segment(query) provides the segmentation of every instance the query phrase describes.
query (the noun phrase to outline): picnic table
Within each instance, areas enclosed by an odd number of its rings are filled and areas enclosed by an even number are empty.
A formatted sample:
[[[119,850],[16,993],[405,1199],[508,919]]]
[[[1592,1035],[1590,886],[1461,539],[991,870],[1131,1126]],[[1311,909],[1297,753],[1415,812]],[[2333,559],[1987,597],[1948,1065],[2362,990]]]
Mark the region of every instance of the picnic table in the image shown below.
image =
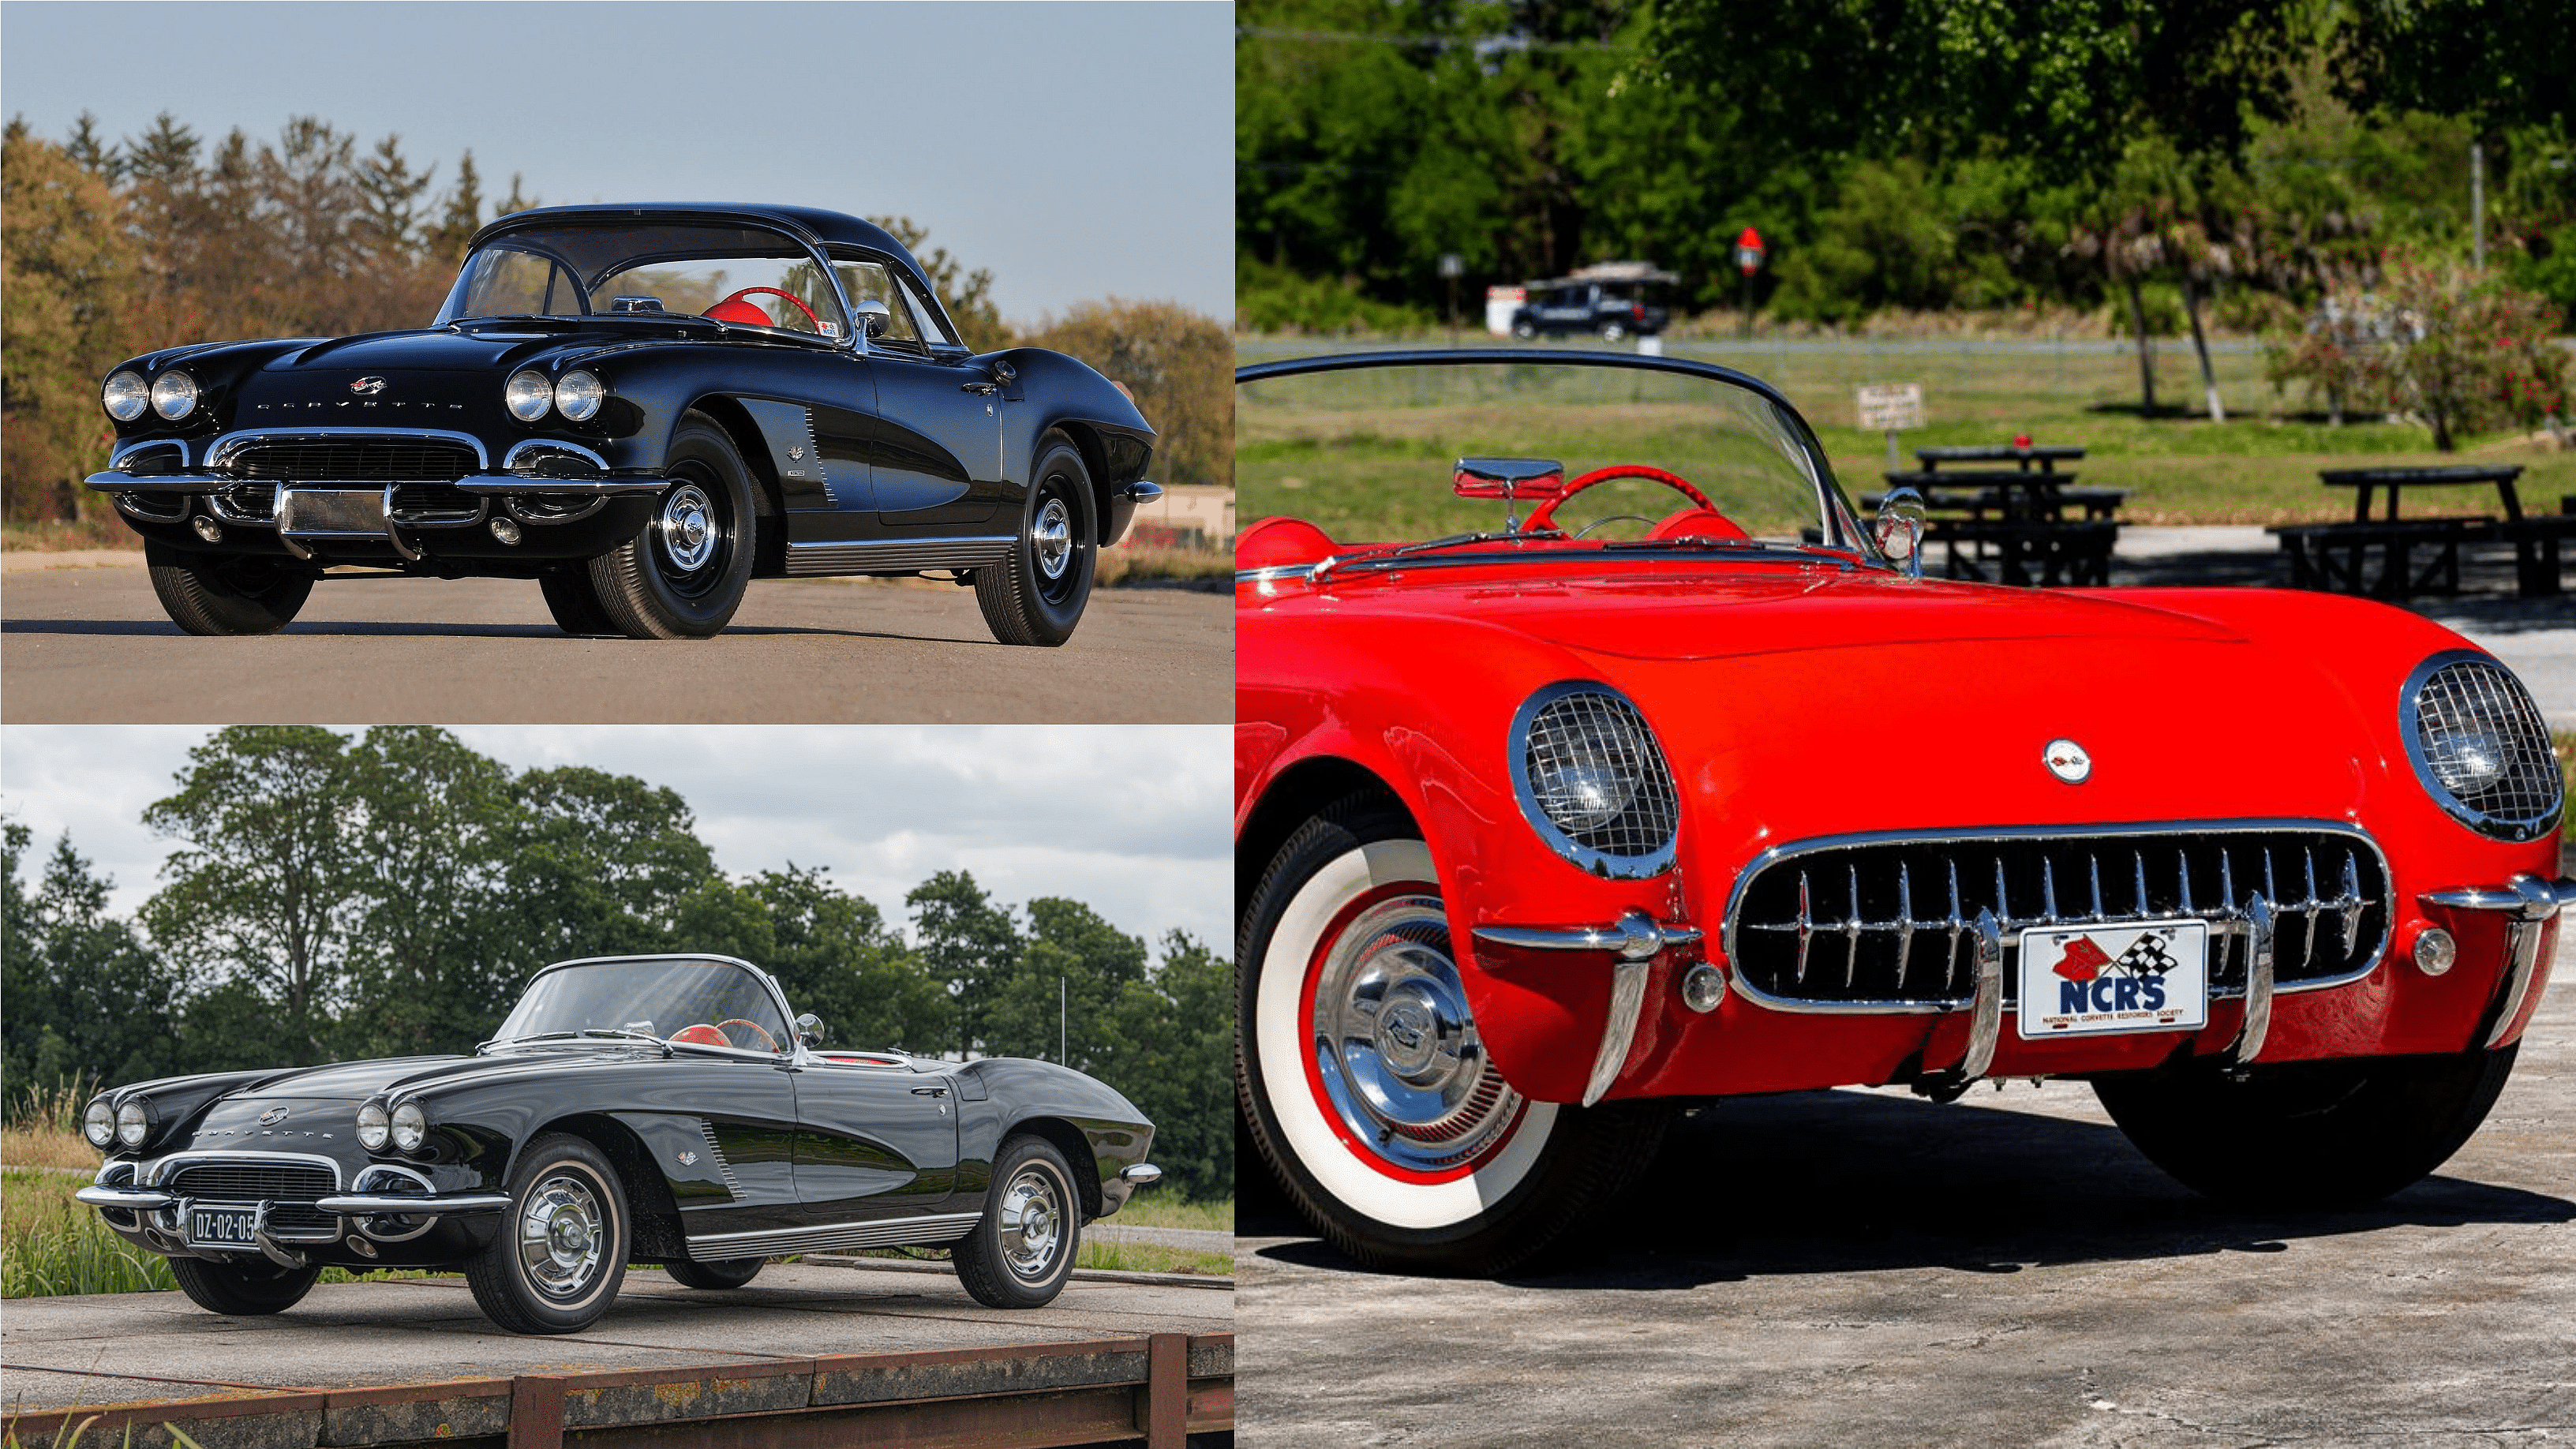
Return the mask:
[[[2422,593],[2456,593],[2459,587],[2459,552],[2465,543],[2508,542],[2515,548],[2518,595],[2528,598],[2560,594],[2562,540],[2576,536],[2576,516],[2525,514],[2515,486],[2523,470],[2519,465],[2459,465],[2321,470],[2319,477],[2326,487],[2356,489],[2354,518],[2345,523],[2272,526],[2291,564],[2292,584],[2399,599]],[[2400,501],[2405,488],[2494,487],[2505,514],[2400,518]],[[2373,493],[2385,488],[2387,501],[2382,519],[2371,518]],[[2375,549],[2379,566],[2370,566]]]
[[[2076,473],[2059,471],[2057,464],[2083,459],[2086,450],[2079,445],[2000,444],[1917,448],[1918,469],[1887,472],[1889,488],[1912,487],[1924,497],[1930,517],[1926,541],[1945,546],[1947,577],[2021,584],[2108,584],[2108,562],[2117,533],[2116,513],[2128,490],[2075,487]],[[1864,507],[1877,507],[1882,494],[1863,498]]]

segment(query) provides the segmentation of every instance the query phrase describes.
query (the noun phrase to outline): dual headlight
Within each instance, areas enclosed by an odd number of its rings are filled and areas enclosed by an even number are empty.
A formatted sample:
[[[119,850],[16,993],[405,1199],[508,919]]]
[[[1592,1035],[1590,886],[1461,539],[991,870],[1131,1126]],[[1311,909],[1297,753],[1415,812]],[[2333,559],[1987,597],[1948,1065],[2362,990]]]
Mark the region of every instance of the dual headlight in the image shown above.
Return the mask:
[[[418,1150],[426,1139],[426,1115],[417,1103],[406,1102],[388,1112],[381,1102],[370,1101],[362,1106],[357,1114],[356,1131],[362,1146],[371,1152],[383,1150],[389,1141],[398,1149],[406,1152]]]
[[[551,410],[574,422],[585,422],[598,414],[608,391],[598,376],[583,369],[573,369],[551,383],[542,373],[531,370],[514,373],[505,384],[505,405],[513,417],[525,423],[539,422]]]
[[[141,418],[147,407],[169,422],[181,420],[196,410],[200,390],[192,377],[182,370],[170,369],[147,385],[141,375],[129,369],[112,373],[102,389],[102,406],[115,421],[128,424]]]
[[[1677,795],[1668,764],[1651,728],[1631,701],[1605,684],[1567,680],[1534,692],[1515,715],[1508,744],[1516,796],[1529,825],[1562,857],[1594,875],[1612,879],[1642,879],[1662,873],[1673,866],[1679,815]]]
[[[2411,761],[2424,788],[2453,818],[2484,835],[2516,842],[2535,840],[2556,826],[2563,804],[2563,782],[2545,721],[2525,688],[2510,670],[2484,655],[2452,650],[2425,660],[2408,679],[2401,700],[2401,725]]]
[[[128,1100],[120,1109],[112,1110],[104,1097],[89,1104],[84,1117],[83,1130],[85,1138],[94,1146],[104,1151],[114,1142],[130,1149],[139,1147],[150,1138],[154,1123],[149,1109],[141,1099]]]

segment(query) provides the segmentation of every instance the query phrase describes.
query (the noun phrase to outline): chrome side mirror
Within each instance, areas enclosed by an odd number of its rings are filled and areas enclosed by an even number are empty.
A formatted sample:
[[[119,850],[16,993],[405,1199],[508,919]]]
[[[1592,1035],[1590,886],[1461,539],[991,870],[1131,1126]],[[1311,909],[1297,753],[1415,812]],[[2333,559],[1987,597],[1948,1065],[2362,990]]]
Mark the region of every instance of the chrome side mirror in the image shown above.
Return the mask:
[[[1874,540],[1882,555],[1901,568],[1908,577],[1920,578],[1922,574],[1922,546],[1927,524],[1927,509],[1923,495],[1912,487],[1900,486],[1889,491],[1883,496],[1872,526]]]
[[[798,1040],[809,1046],[818,1046],[824,1038],[825,1029],[823,1024],[815,1014],[807,1013],[796,1017],[795,1030]]]
[[[891,327],[891,311],[887,304],[881,300],[871,298],[858,300],[853,307],[863,337],[873,339],[885,333]]]

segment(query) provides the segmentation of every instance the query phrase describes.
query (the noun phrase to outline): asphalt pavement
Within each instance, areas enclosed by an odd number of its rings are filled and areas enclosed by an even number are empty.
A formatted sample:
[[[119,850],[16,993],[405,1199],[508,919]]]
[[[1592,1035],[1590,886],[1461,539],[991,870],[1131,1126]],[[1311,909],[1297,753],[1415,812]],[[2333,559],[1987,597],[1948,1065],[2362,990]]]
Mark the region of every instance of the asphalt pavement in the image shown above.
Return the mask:
[[[729,630],[705,642],[574,639],[555,628],[534,581],[335,577],[320,584],[297,620],[280,636],[222,639],[185,636],[161,610],[137,555],[82,555],[93,567],[41,567],[42,556],[11,555],[0,583],[0,723],[496,723],[1227,722],[1232,718],[1232,606],[1226,594],[1154,587],[1096,590],[1076,635],[1060,649],[1014,648],[994,643],[970,590],[943,583],[851,579],[756,580]]]
[[[1028,1311],[992,1310],[975,1302],[950,1274],[774,1263],[746,1289],[712,1293],[680,1287],[659,1270],[631,1271],[617,1302],[595,1326],[580,1334],[541,1337],[504,1334],[480,1315],[462,1278],[374,1281],[318,1287],[293,1310],[271,1317],[229,1318],[200,1310],[177,1292],[11,1300],[0,1332],[0,1403],[7,1411],[220,1394],[245,1388],[315,1389],[432,1382],[446,1379],[679,1367],[716,1361],[804,1358],[824,1354],[915,1352],[1232,1331],[1232,1294],[1201,1287],[1075,1279],[1052,1306]]]
[[[2536,1445],[2576,1440],[2576,976],[2576,951],[2564,945],[2514,1076],[2484,1127],[2438,1175],[2365,1211],[2270,1217],[2225,1209],[2179,1188],[2134,1153],[2081,1084],[1987,1086],[1946,1107],[1896,1091],[1828,1091],[1722,1103],[1678,1130],[1610,1234],[1552,1269],[1496,1283],[1368,1273],[1305,1234],[1297,1220],[1246,1198],[1239,1255],[1240,1428],[1259,1446],[1857,1445],[1886,1446]]]

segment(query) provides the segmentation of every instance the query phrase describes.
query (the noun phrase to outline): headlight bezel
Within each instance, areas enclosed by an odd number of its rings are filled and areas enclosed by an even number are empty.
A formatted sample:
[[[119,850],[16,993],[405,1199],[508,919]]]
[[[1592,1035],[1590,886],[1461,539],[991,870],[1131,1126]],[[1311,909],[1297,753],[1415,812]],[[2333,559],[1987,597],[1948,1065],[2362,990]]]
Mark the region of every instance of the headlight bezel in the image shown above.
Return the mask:
[[[100,398],[102,408],[117,423],[132,423],[140,420],[151,407],[151,387],[139,372],[131,368],[118,368],[102,384]],[[121,396],[132,403],[129,411],[120,411],[117,399],[120,383],[128,384]]]
[[[391,1139],[390,1115],[381,1101],[369,1100],[358,1109],[355,1122],[355,1133],[362,1147],[371,1152],[379,1152],[386,1149]]]
[[[90,1102],[84,1112],[83,1136],[92,1146],[104,1151],[112,1147],[116,1141],[116,1115],[106,1096],[100,1096]]]
[[[521,423],[532,424],[542,422],[554,409],[554,384],[542,370],[522,369],[510,375],[504,386],[504,406],[509,415]],[[529,385],[524,390],[520,384],[524,382]]]
[[[149,395],[152,412],[166,422],[182,422],[196,412],[203,391],[191,374],[180,368],[170,368],[163,371],[152,380]]]
[[[154,1116],[145,1098],[128,1098],[119,1107],[116,1114],[116,1140],[119,1145],[130,1150],[139,1148],[151,1139],[155,1126]]]
[[[391,1139],[396,1149],[403,1152],[417,1152],[426,1142],[428,1127],[425,1113],[417,1102],[406,1101],[395,1107],[390,1115]]]
[[[1645,880],[1667,873],[1676,865],[1680,820],[1680,797],[1668,757],[1644,712],[1622,690],[1598,680],[1570,679],[1547,684],[1529,695],[1514,714],[1506,740],[1506,753],[1515,797],[1525,821],[1558,856],[1588,874],[1610,880]],[[1598,825],[1568,828],[1546,806],[1547,789],[1533,777],[1530,760],[1532,730],[1554,707],[1581,696],[1609,701],[1608,715],[1632,730],[1636,771],[1615,814]],[[1642,850],[1610,849],[1595,837],[1639,813],[1647,817],[1632,828],[1659,828],[1661,840]]]
[[[553,409],[564,418],[575,423],[587,422],[598,416],[608,396],[607,384],[595,373],[583,367],[566,371],[554,384],[552,398]]]
[[[2509,667],[2482,651],[2458,649],[2436,652],[2412,669],[2399,693],[2399,723],[2407,757],[2420,786],[2449,817],[2483,837],[2516,843],[2539,841],[2556,829],[2565,810],[2565,791],[2546,723],[2529,691]],[[2456,668],[2483,672],[2496,677],[2509,716],[2491,717],[2503,759],[2496,784],[2462,791],[2447,779],[2435,758],[2445,741],[2429,737],[2422,717],[2425,694],[2442,676]],[[2546,787],[2546,811],[2501,812],[2476,799],[2493,789],[2529,790],[2533,775]]]

